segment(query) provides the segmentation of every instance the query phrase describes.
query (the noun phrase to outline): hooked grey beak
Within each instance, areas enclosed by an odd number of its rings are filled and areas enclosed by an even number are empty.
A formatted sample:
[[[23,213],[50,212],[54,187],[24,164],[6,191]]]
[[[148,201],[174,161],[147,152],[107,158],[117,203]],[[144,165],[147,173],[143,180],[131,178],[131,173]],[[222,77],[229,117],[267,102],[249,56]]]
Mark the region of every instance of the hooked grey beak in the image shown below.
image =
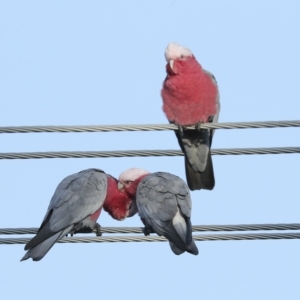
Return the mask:
[[[120,182],[118,182],[118,190],[123,190],[124,189],[124,185]]]

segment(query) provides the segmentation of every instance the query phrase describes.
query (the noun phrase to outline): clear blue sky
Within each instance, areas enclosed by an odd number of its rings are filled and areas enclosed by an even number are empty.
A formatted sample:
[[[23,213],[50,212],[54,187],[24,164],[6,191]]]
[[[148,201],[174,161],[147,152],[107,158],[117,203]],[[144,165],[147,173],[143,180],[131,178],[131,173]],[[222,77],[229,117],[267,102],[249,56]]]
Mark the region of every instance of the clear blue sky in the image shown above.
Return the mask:
[[[190,48],[203,66],[214,74],[219,84],[222,105],[220,121],[254,121],[299,119],[300,104],[300,34],[300,1],[202,1],[198,0],[138,1],[0,1],[0,126],[45,125],[154,124],[167,122],[161,108],[160,90],[165,74],[164,50],[169,41],[176,41]],[[1,299],[185,299],[295,299],[299,299],[300,240],[280,241],[197,242],[200,254],[196,257],[188,254],[174,256],[167,243],[56,244],[43,260],[37,263],[31,261],[19,262],[24,253],[23,245],[0,245],[0,289]],[[286,155],[213,157],[217,187],[211,192],[203,191],[192,192],[193,205],[192,224],[299,223],[300,199],[299,171],[300,155]],[[101,168],[117,177],[121,171],[131,167],[139,167],[154,171],[167,171],[184,178],[183,157],[165,158],[150,158],[7,160],[0,161],[1,171],[0,227],[39,227],[56,186],[65,176],[90,167]],[[1,152],[154,149],[179,149],[173,132],[152,132],[146,133],[20,134],[1,134]],[[299,129],[246,130],[218,130],[212,148],[248,147],[299,146]],[[136,217],[117,223],[104,212],[99,221],[102,226],[141,226],[140,219]]]

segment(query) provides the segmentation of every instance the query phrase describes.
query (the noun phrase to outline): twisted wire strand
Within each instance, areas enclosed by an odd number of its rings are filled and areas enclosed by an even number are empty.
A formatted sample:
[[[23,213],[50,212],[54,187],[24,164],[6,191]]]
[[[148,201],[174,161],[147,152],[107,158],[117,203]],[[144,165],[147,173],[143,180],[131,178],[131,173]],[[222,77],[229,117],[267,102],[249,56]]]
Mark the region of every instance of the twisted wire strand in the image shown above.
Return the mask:
[[[290,239],[300,239],[300,233],[284,233],[286,234],[275,233],[269,234],[271,233],[259,233],[257,234],[224,234],[202,235],[194,235],[193,238],[196,241],[212,241],[247,240],[267,240]],[[76,237],[67,237],[60,240],[56,243],[92,243],[115,242],[163,242],[167,241],[164,237],[154,236],[125,236],[103,237]],[[4,239],[0,239],[0,244],[12,245],[13,244],[25,244],[31,239],[27,238],[8,238]]]
[[[223,231],[261,231],[278,230],[276,231],[285,230],[300,230],[300,223],[292,223],[290,224],[254,224],[232,225],[197,225],[192,227],[193,232],[205,232],[210,231],[214,232]],[[143,233],[143,227],[101,227],[101,231],[104,233],[115,234],[115,233],[128,234],[128,233],[141,234]],[[13,235],[32,234],[36,234],[39,228],[0,228],[0,235]]]
[[[131,157],[148,157],[152,156],[156,157],[167,156],[183,156],[182,150],[128,150],[126,151],[69,151],[47,152],[22,152],[16,153],[12,152],[8,153],[0,153],[0,159],[31,159],[54,158],[90,158]],[[239,148],[217,149],[212,149],[211,151],[212,155],[246,155],[261,154],[285,154],[300,153],[300,147],[272,147],[270,148]]]
[[[94,125],[80,126],[18,126],[0,127],[0,133],[25,133],[58,132],[62,133],[73,132],[104,132],[137,131],[160,131],[173,130],[179,128],[175,125],[171,124],[147,124],[143,125],[135,124],[130,125],[100,125],[92,126]],[[251,122],[239,122],[211,123],[207,123],[201,124],[201,128],[206,129],[245,129],[250,128],[254,129],[259,128],[275,128],[296,127],[300,127],[300,120],[292,120],[290,121],[273,121]],[[195,127],[187,127],[192,129]]]

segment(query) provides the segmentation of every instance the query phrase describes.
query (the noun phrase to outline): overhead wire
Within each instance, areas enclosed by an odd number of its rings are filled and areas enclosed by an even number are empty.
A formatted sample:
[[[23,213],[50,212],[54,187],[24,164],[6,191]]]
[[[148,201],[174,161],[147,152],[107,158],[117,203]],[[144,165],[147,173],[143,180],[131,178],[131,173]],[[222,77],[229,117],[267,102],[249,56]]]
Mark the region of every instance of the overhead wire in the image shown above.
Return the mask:
[[[0,127],[0,133],[47,133],[54,132],[58,133],[77,132],[109,132],[132,131],[159,131],[174,130],[178,129],[178,126],[171,124],[146,124],[142,125],[136,124],[130,125],[104,125],[62,126],[16,126]],[[235,122],[213,123],[205,123],[201,124],[200,129],[243,129],[270,128],[277,128],[296,127],[300,127],[300,120],[292,120],[290,121],[272,121],[250,122]],[[196,127],[188,127],[187,128],[193,129]]]
[[[106,158],[135,157],[150,157],[173,156],[183,156],[182,151],[178,150],[126,150],[124,151],[68,151],[46,152],[16,152],[0,153],[0,159],[31,159],[54,158]],[[287,154],[300,153],[300,147],[272,147],[270,148],[239,148],[217,149],[212,149],[211,152],[212,155],[249,155],[260,154],[258,155],[267,154]]]
[[[285,234],[277,233],[258,233],[256,234],[224,234],[202,235],[193,235],[193,239],[196,241],[217,241],[250,240],[268,240],[291,239],[300,239],[300,233],[283,233]],[[92,243],[115,242],[164,242],[168,240],[163,237],[157,236],[125,236],[91,237],[76,237],[66,237],[56,242],[59,243]],[[31,239],[27,238],[8,238],[4,239],[0,238],[0,244],[12,245],[13,244],[26,244]]]
[[[192,227],[192,232],[206,232],[210,231],[214,232],[225,231],[268,231],[272,230],[276,231],[287,230],[300,230],[300,223],[292,223],[288,224],[252,224],[230,225],[196,225]],[[130,233],[139,234],[143,233],[143,227],[101,227],[101,232],[104,233],[116,234],[114,233],[122,234],[126,234]],[[15,235],[32,234],[36,234],[39,228],[0,228],[0,235]]]
[[[0,153],[0,159],[29,159],[52,158],[95,158],[122,157],[175,156],[184,156],[181,150],[128,150],[126,151],[72,151],[38,152]],[[111,125],[89,126],[20,126],[0,127],[0,133],[26,133],[59,132],[63,133],[70,132],[109,132],[132,131],[152,131],[175,130],[179,128],[173,124],[157,124],[149,125],[145,125]],[[300,233],[248,233],[244,234],[213,234],[193,235],[194,241],[249,240],[282,239],[300,239]],[[231,225],[205,225],[193,226],[193,232],[216,231],[237,231],[300,230],[300,224],[265,224]],[[300,127],[300,120],[293,121],[282,121],[248,122],[214,123],[209,123],[201,124],[200,129],[242,129]],[[94,237],[80,237],[76,236],[63,238],[57,243],[80,243],[103,242],[143,242],[166,241],[165,237],[153,236],[143,236],[116,236]],[[269,148],[243,148],[211,149],[212,155],[242,155],[265,154],[285,154],[300,153],[300,147],[273,147]],[[141,227],[101,227],[102,233],[129,233],[140,234],[143,232]],[[36,234],[39,228],[0,228],[0,234],[7,235]],[[26,244],[30,239],[28,238],[8,238],[4,239],[0,239],[0,244]],[[187,127],[193,130],[194,127]]]
[[[58,243],[90,243],[113,242],[158,242],[167,241],[164,237],[160,237],[155,235],[147,236],[141,235],[143,233],[143,228],[139,227],[101,227],[102,233],[131,233],[140,234],[140,235],[130,236],[114,236],[88,237],[78,236],[66,237],[58,241]],[[196,241],[207,241],[252,240],[265,240],[288,239],[300,239],[300,232],[292,233],[291,232],[285,233],[279,233],[247,233],[239,234],[241,233],[229,234],[211,234],[193,235],[193,239]],[[286,230],[290,231],[295,230],[300,230],[300,223],[293,223],[291,224],[253,224],[231,225],[201,225],[193,226],[193,232],[214,231],[269,231],[271,230],[276,231]],[[36,234],[39,228],[0,228],[0,234],[6,235],[27,234]],[[12,245],[13,244],[25,244],[30,241],[30,238],[0,238],[0,244]]]

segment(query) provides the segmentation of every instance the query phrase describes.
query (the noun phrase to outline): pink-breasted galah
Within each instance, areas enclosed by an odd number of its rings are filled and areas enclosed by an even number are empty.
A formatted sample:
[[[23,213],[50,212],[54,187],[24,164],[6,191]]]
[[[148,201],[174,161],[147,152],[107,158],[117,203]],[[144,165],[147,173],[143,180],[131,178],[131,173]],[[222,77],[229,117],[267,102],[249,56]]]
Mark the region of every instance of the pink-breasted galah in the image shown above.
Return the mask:
[[[41,260],[56,242],[68,234],[83,233],[88,233],[96,230],[96,236],[101,236],[101,228],[97,221],[102,208],[110,214],[115,220],[124,220],[129,214],[129,210],[131,202],[131,198],[126,193],[122,192],[118,189],[118,180],[99,169],[90,168],[71,175],[63,179],[57,187],[51,200],[47,211],[43,221],[37,233],[25,246],[26,253],[21,261],[31,258],[35,261]]]
[[[218,122],[220,107],[218,86],[215,77],[209,72],[203,69],[190,50],[176,43],[171,43],[166,47],[165,56],[167,62],[166,69],[167,75],[163,83],[161,94],[163,101],[163,110],[169,122],[178,125],[178,130],[174,130],[185,157],[185,167],[187,182],[190,190],[197,190],[202,189],[213,190],[215,183],[214,173],[210,149],[211,147],[214,130],[208,129],[201,129],[201,123]],[[195,130],[188,130],[186,126],[195,126]]]
[[[186,251],[197,256],[198,252],[197,247],[192,237],[191,212],[192,205],[188,187],[182,179],[172,174],[163,172],[150,173],[144,169],[133,168],[120,173],[118,186],[121,192],[125,191],[133,200],[130,210],[129,217],[138,212],[145,227],[144,234],[148,236],[151,232],[168,238],[171,249],[176,255],[180,255]]]

